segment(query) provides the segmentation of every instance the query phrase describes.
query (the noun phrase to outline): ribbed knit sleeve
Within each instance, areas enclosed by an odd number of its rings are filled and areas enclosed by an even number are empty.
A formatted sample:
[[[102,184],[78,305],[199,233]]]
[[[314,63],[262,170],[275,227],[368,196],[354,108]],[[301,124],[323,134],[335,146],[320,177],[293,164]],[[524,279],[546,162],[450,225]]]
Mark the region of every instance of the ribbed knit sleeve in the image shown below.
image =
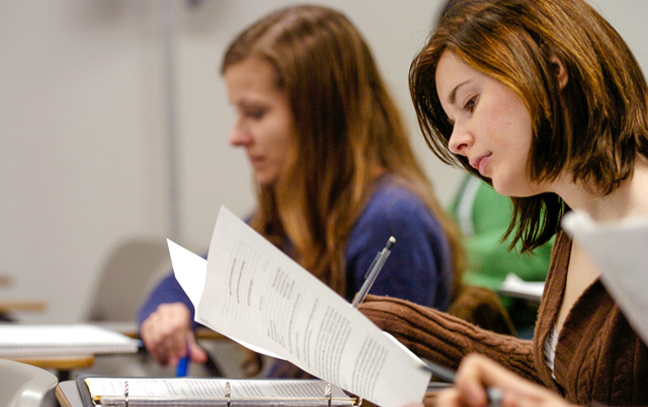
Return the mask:
[[[358,308],[380,328],[390,333],[417,355],[431,360],[452,369],[457,369],[462,358],[469,353],[476,352],[491,358],[524,377],[538,382],[532,354],[532,342],[505,335],[496,334],[439,311],[403,300],[390,297],[368,296]]]

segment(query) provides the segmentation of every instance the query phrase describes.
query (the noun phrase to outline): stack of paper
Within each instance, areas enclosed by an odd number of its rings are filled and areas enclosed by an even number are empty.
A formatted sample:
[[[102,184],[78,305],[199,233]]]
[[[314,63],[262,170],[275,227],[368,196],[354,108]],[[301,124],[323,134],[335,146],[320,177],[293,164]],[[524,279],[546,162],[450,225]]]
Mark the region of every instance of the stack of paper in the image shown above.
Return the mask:
[[[317,377],[383,407],[398,407],[421,402],[432,374],[422,361],[392,337],[387,335],[344,299],[287,256],[226,209],[221,208],[212,238],[207,261],[171,242],[169,246],[175,275],[196,308],[196,321],[255,350],[273,354],[289,361]]]
[[[116,332],[95,326],[83,324],[75,325],[29,325],[8,324],[0,326],[0,358],[24,358],[48,356],[60,356],[135,353],[138,351],[139,341]]]

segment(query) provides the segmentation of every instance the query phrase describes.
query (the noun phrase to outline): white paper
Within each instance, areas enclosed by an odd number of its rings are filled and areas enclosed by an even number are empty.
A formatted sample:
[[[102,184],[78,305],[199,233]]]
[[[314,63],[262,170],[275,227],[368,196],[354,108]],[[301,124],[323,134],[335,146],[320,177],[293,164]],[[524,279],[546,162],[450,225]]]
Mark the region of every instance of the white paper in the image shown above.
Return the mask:
[[[176,279],[194,305],[199,304],[201,299],[204,287],[207,270],[207,261],[203,258],[184,248],[168,239],[167,242],[171,256],[172,266],[174,270],[186,270],[189,272],[183,273],[174,272]]]
[[[601,272],[601,280],[620,307],[627,319],[646,344],[648,343],[648,218],[638,218],[612,223],[596,223],[587,213],[574,211],[565,215],[562,224],[563,228],[572,236],[574,241],[584,248]]]
[[[204,289],[207,270],[207,260],[182,247],[169,239],[167,239],[172,265],[176,279],[187,295],[197,311]],[[242,345],[255,352],[282,359],[280,356],[262,348],[235,338],[231,338]]]
[[[384,407],[398,407],[421,402],[431,376],[420,359],[404,347],[392,340],[345,300],[279,250],[225,208],[221,208],[210,246],[204,290],[200,302],[196,307],[196,321],[222,334],[240,342],[251,344],[287,359],[309,373]],[[175,273],[192,273],[192,270],[178,269],[174,260]]]

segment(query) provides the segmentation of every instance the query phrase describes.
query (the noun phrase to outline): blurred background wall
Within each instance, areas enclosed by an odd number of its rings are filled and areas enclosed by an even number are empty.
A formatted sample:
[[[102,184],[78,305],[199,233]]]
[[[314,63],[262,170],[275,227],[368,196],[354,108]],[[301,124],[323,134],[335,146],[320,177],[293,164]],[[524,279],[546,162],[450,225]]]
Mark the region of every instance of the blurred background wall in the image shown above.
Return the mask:
[[[47,306],[44,312],[19,314],[21,321],[39,323],[72,323],[84,319],[108,256],[123,240],[146,237],[163,241],[168,237],[199,253],[207,248],[219,206],[225,205],[242,218],[254,208],[251,174],[244,151],[230,148],[227,141],[235,110],[227,103],[224,84],[218,72],[221,57],[230,39],[248,24],[275,8],[296,2],[288,0],[241,1],[237,0],[37,0],[33,1],[6,0],[0,1],[0,275],[9,275],[14,283],[0,289],[0,299],[43,299]],[[427,150],[417,128],[407,89],[407,74],[411,59],[424,42],[443,0],[324,0],[317,2],[341,10],[355,23],[372,47],[378,64],[408,121],[414,143],[443,203],[448,204],[457,187],[460,173],[442,164]],[[648,28],[644,22],[648,12],[647,0],[597,0],[592,2],[626,39],[644,69],[648,72]]]

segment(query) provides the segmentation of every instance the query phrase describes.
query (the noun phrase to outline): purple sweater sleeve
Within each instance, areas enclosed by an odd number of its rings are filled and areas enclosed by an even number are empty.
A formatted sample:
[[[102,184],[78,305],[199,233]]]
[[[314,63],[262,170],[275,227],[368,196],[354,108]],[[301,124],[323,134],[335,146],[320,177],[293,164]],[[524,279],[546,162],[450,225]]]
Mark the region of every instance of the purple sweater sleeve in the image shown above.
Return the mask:
[[[174,276],[173,272],[170,272],[167,276],[162,279],[149,295],[140,308],[138,314],[138,327],[141,327],[142,322],[152,313],[157,309],[160,304],[169,303],[182,302],[189,308],[192,322],[195,311],[193,305],[184,291]]]

